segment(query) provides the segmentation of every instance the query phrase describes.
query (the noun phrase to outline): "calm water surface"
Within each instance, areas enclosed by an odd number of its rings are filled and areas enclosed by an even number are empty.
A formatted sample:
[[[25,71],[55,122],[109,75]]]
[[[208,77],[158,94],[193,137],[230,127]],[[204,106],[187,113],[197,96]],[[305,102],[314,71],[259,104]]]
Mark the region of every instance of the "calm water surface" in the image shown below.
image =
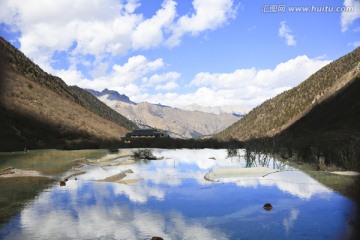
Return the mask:
[[[0,239],[149,239],[153,236],[159,236],[165,239],[343,239],[348,237],[351,232],[351,222],[354,217],[355,205],[352,201],[326,187],[302,172],[283,165],[271,159],[264,161],[255,161],[253,165],[271,167],[282,171],[262,177],[225,177],[216,182],[205,181],[204,175],[212,169],[225,168],[238,168],[248,166],[243,157],[227,157],[227,150],[171,150],[153,149],[153,155],[164,158],[163,160],[141,161],[131,164],[129,157],[118,157],[114,154],[105,156],[104,151],[93,157],[94,160],[104,157],[102,161],[93,161],[80,168],[67,170],[61,177],[67,176],[77,171],[86,171],[86,174],[71,178],[65,187],[60,187],[58,181],[43,190],[33,199],[27,202],[20,212],[0,226]],[[130,168],[134,172],[127,174],[128,183],[96,182]],[[266,203],[271,203],[274,208],[270,211],[265,211],[262,206]],[[126,149],[119,153],[126,156]],[[124,163],[127,165],[109,166]],[[42,170],[43,166],[33,167]],[[53,171],[46,170],[47,175]]]

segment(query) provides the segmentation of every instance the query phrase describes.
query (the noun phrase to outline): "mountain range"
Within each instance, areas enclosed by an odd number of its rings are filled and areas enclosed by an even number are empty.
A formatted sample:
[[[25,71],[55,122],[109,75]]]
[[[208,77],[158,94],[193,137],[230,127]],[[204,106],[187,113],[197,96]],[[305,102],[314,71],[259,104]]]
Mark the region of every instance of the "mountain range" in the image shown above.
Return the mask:
[[[105,103],[110,107],[137,124],[140,128],[158,128],[169,132],[171,137],[184,138],[198,138],[213,134],[221,131],[239,119],[239,117],[232,114],[222,112],[218,114],[211,113],[194,110],[185,110],[171,107],[159,104],[154,104],[146,102],[136,103],[131,101],[126,95],[122,95],[115,91],[105,89],[100,92],[89,89],[85,89],[89,92]]]
[[[0,37],[0,118],[0,151],[10,151],[37,148],[76,148],[104,146],[117,141],[128,132],[137,128],[135,124],[107,106],[95,97],[84,90],[75,86],[71,87],[67,86],[63,80],[47,73],[4,39]]]
[[[12,151],[27,148],[82,148],[87,147],[96,148],[118,142],[121,136],[135,129],[151,127],[169,131],[171,136],[185,138],[198,138],[214,134],[216,139],[225,140],[233,139],[243,141],[264,138],[271,138],[284,145],[297,145],[297,149],[304,148],[304,142],[311,142],[320,148],[320,141],[329,151],[335,146],[354,147],[360,143],[360,98],[358,93],[360,89],[360,47],[322,68],[296,87],[282,93],[258,106],[240,118],[233,114],[223,111],[237,111],[236,107],[229,110],[218,108],[218,114],[199,111],[205,109],[195,104],[188,107],[188,110],[144,102],[140,103],[133,102],[126,95],[107,89],[100,92],[75,86],[67,86],[63,80],[47,73],[0,36],[0,151]],[[346,153],[356,154],[360,154],[347,148]],[[324,139],[328,139],[326,145]]]
[[[116,91],[105,88],[102,92],[101,90],[101,92],[90,89],[84,89],[96,97],[101,97],[105,95],[109,96],[106,98],[109,100],[110,100],[123,102],[131,104],[136,105],[136,103],[131,101],[128,96],[124,95],[126,94],[121,94]]]

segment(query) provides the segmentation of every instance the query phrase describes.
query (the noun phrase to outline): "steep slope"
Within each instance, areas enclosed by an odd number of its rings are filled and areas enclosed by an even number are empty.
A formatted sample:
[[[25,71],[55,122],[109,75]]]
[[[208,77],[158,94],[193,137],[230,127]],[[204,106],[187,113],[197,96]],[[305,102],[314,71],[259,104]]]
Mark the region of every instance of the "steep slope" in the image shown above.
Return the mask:
[[[133,123],[108,107],[101,102],[92,97],[80,88],[67,86],[65,82],[58,77],[49,74],[42,70],[39,66],[35,64],[22,53],[5,40],[0,37],[0,46],[3,52],[2,57],[5,65],[9,67],[10,69],[43,86],[48,88],[62,96],[81,105],[90,111],[106,119],[114,122],[126,128],[133,129],[137,127]]]
[[[360,102],[360,68],[355,71],[351,72],[347,75],[353,79],[333,95],[318,104],[305,115],[293,124],[278,134],[273,138],[273,142],[290,152],[296,152],[297,158],[317,163],[321,170],[325,165],[337,165],[349,170],[360,170]],[[323,161],[319,161],[322,157]]]
[[[138,128],[136,124],[128,120],[127,118],[115,111],[111,108],[101,101],[100,102],[97,98],[87,91],[79,87],[75,86],[70,86],[70,88],[77,97],[80,104],[81,105],[98,115],[105,119],[109,120],[115,123],[128,129],[133,130]]]
[[[314,107],[320,102],[328,98],[352,80],[351,74],[354,74],[360,61],[360,47],[352,52],[327,65],[311,76],[306,80],[296,87],[280,94],[273,98],[266,101],[262,104],[251,111],[243,118],[216,136],[221,139],[232,139],[245,140],[260,137],[273,136],[285,129],[304,116]]]
[[[133,103],[126,97],[127,101],[125,102],[117,100],[113,100],[115,96],[119,95],[117,92],[108,90],[100,92],[90,90],[91,93],[95,93],[98,98],[109,106],[141,127],[147,128],[149,127],[156,128],[168,131],[172,137],[189,138],[198,138],[207,135],[211,135],[224,129],[239,119],[238,117],[225,113],[219,114],[207,113],[199,111],[188,111],[157,104],[153,104],[145,102],[137,104]]]
[[[331,96],[318,104],[313,108],[304,116],[276,136],[279,141],[295,143],[299,145],[306,143],[307,145],[318,146],[324,143],[332,142],[337,144],[329,147],[335,148],[344,144],[348,145],[355,141],[360,144],[360,64],[358,70],[348,73],[348,77],[351,77],[351,81]]]
[[[85,98],[78,94],[75,87],[71,88],[66,85],[60,78],[49,75],[39,67],[28,59],[25,55],[12,46],[2,38],[0,38],[1,73],[0,78],[0,151],[22,150],[25,148],[54,147],[58,148],[65,147],[85,147],[89,146],[94,147],[111,142],[116,141],[123,135],[135,126],[124,118],[120,121],[120,116],[112,122],[104,118],[104,111],[98,111],[95,109],[103,103],[94,98],[90,104]],[[120,115],[114,111],[109,109],[114,115]],[[110,115],[106,118],[111,119]]]

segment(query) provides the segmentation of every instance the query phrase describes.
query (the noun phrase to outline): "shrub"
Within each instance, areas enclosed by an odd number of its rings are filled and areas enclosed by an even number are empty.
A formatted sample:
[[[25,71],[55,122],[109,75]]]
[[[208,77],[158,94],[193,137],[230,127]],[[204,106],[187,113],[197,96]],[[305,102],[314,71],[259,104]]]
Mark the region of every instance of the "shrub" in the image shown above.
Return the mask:
[[[152,153],[150,149],[138,149],[140,150],[133,151],[133,157],[136,159],[144,159],[148,160],[155,159],[155,157]]]

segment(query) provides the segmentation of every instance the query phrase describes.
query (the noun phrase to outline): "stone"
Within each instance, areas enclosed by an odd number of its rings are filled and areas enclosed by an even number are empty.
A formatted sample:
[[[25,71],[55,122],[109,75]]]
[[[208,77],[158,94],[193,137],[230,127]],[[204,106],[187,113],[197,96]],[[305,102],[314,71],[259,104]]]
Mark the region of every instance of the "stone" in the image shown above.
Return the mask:
[[[272,210],[273,207],[272,206],[270,203],[267,203],[263,206],[264,210],[268,211]]]

